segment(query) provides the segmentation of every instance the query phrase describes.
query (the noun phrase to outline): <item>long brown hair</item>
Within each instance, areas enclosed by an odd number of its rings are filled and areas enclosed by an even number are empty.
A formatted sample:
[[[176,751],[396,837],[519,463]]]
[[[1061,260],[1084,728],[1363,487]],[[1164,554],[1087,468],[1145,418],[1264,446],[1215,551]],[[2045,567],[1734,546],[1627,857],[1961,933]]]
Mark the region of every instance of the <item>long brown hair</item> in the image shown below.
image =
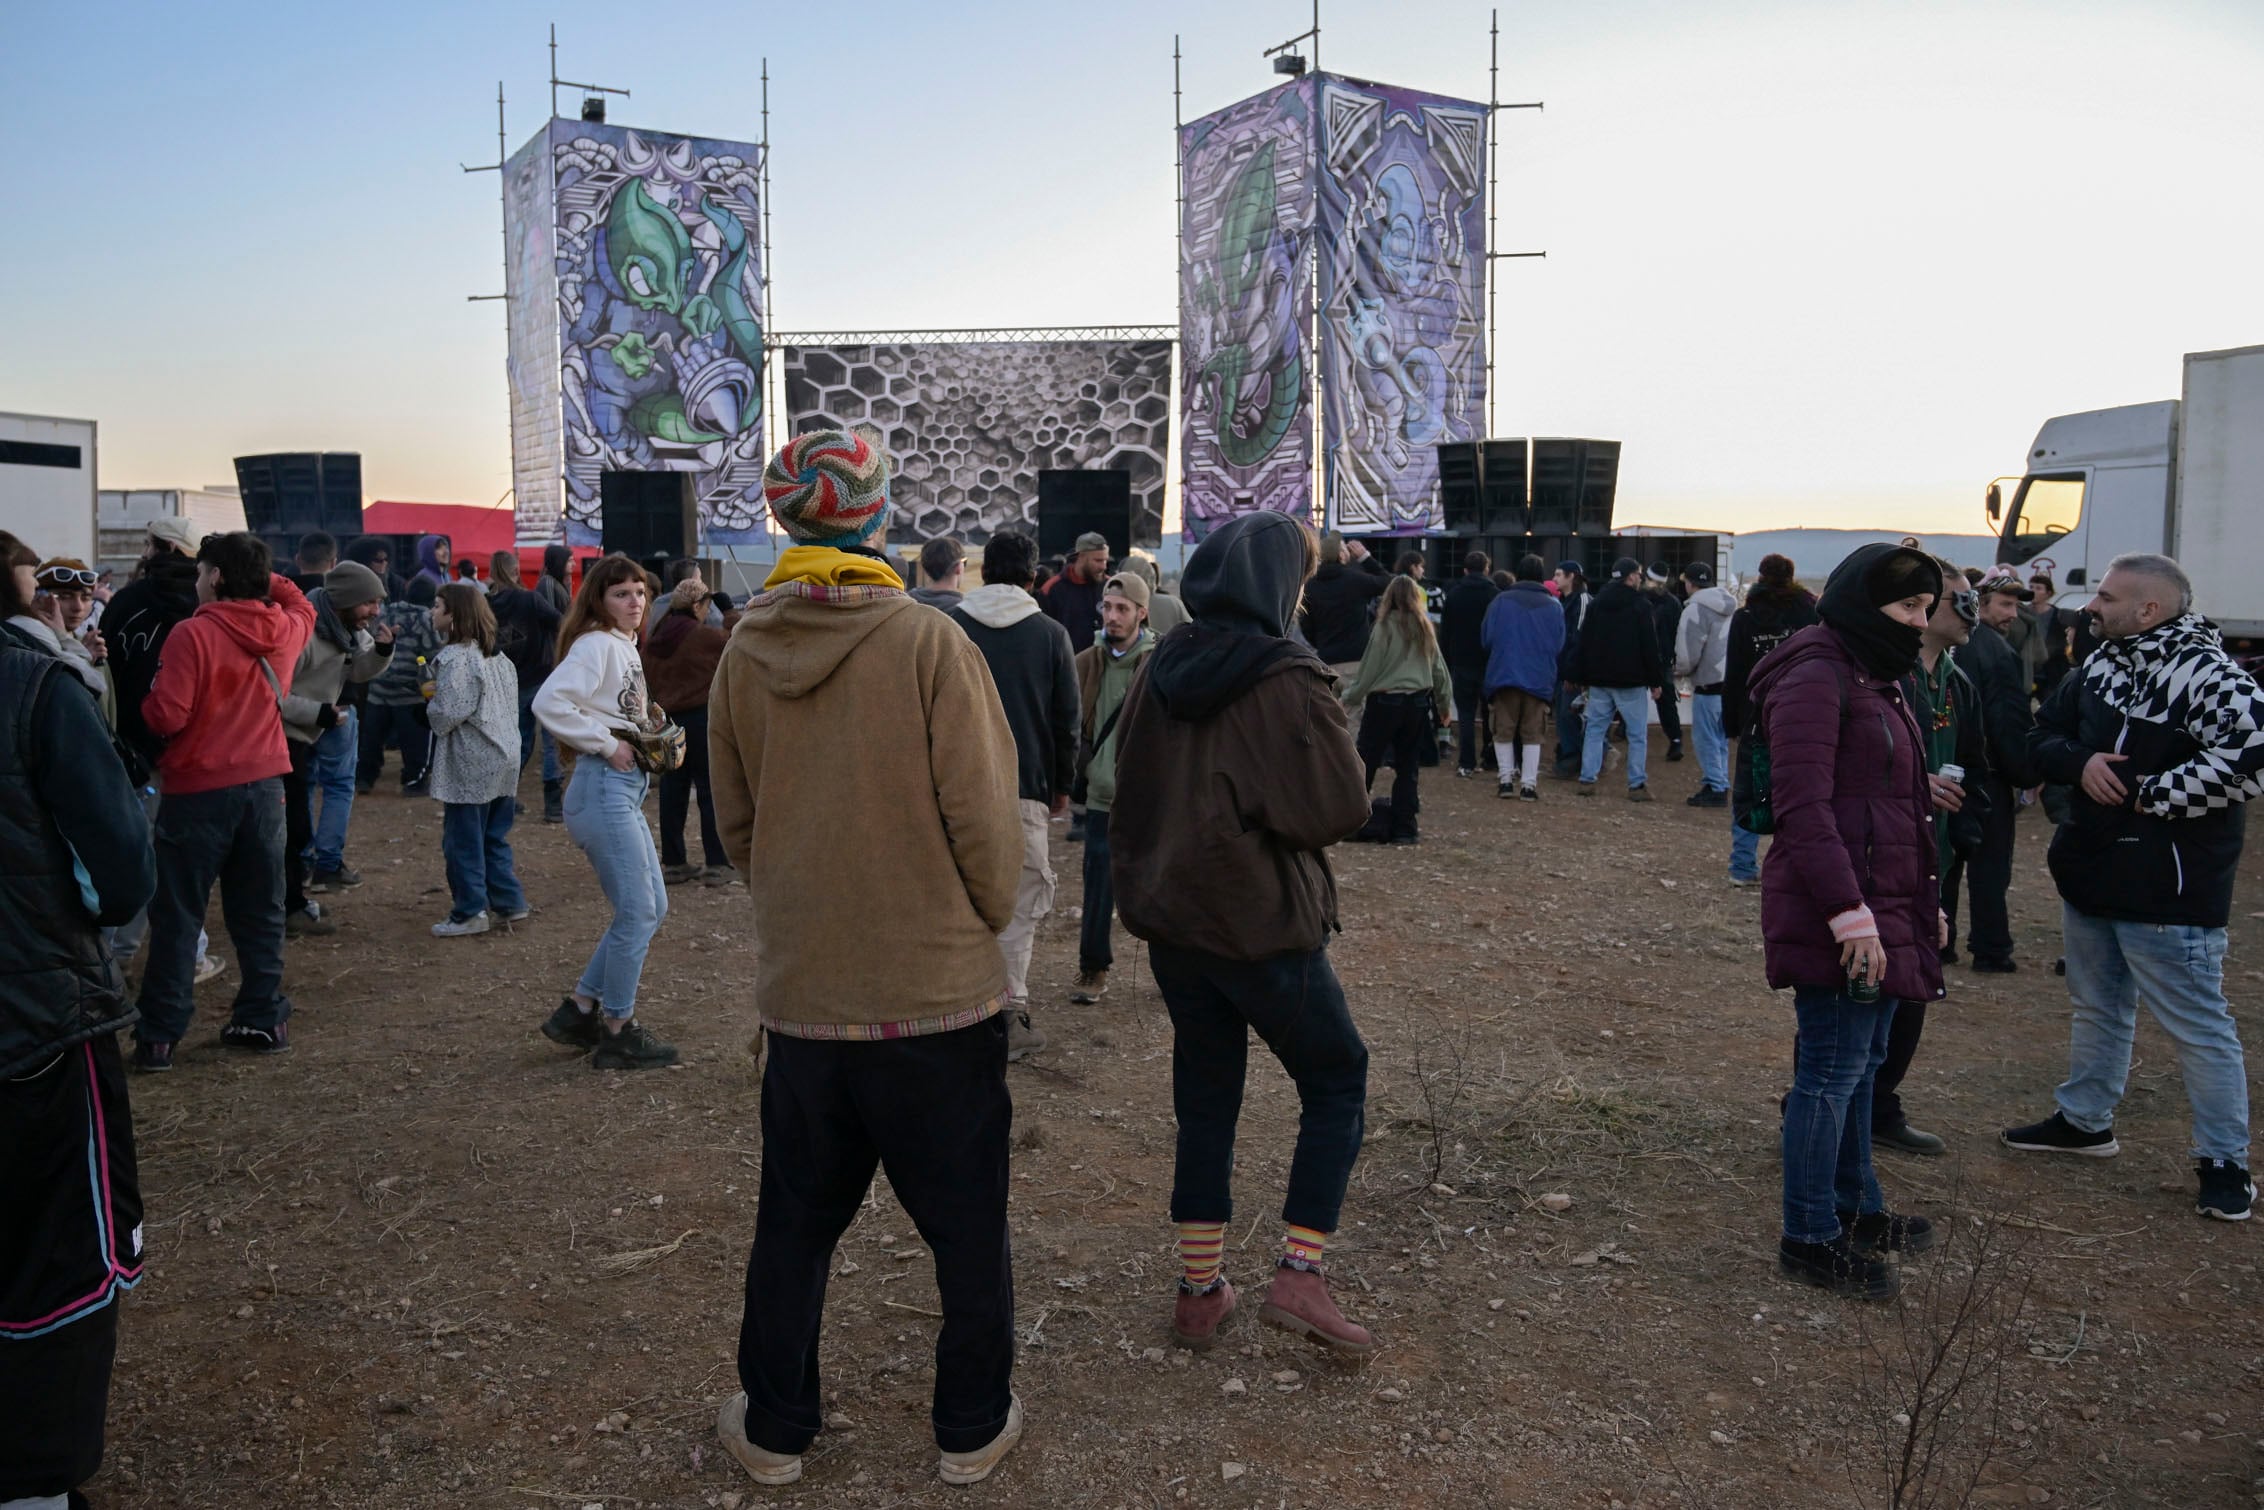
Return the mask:
[[[589,565],[562,622],[557,649],[558,658],[563,660],[572,644],[584,634],[613,627],[604,605],[604,597],[611,587],[627,580],[634,580],[647,588],[649,613],[651,587],[647,571],[621,552],[603,556]]]
[[[0,617],[27,615],[33,612],[33,603],[20,599],[13,571],[19,566],[38,566],[40,558],[36,551],[11,533],[0,530]]]
[[[451,621],[449,643],[475,643],[484,657],[495,653],[498,625],[486,595],[476,584],[469,582],[450,582],[440,587],[436,595],[438,604],[446,609]]]
[[[1419,584],[1409,575],[1395,574],[1390,580],[1380,601],[1375,627],[1377,633],[1391,632],[1427,657],[1437,649],[1435,632],[1427,617],[1425,597]]]

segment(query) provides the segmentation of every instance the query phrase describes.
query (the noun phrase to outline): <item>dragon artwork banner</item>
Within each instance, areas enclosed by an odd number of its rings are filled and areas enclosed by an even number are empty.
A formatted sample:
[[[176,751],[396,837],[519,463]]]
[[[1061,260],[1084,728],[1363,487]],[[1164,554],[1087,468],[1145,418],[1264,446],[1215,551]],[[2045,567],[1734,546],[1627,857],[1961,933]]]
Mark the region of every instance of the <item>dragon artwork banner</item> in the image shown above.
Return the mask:
[[[1288,83],[1185,125],[1180,130],[1183,207],[1180,274],[1181,315],[1182,517],[1186,538],[1197,541],[1227,517],[1264,508],[1307,517],[1311,513],[1313,448],[1308,340],[1313,298],[1311,249],[1315,210],[1313,80]]]
[[[506,229],[518,532],[521,543],[599,541],[601,476],[610,470],[691,472],[703,543],[728,545],[766,538],[761,476],[765,462],[758,147],[556,118],[506,165]]]
[[[1318,187],[1324,483],[1328,524],[1347,532],[1439,528],[1437,444],[1483,438],[1485,390],[1485,154],[1488,108],[1478,103],[1325,75],[1319,77],[1323,164]]]
[[[1170,341],[1028,340],[785,347],[785,405],[793,432],[870,423],[880,430],[890,453],[892,470],[890,540],[902,545],[950,535],[977,545],[1002,528],[1021,527],[1035,534],[1039,470],[1120,470],[1128,472],[1133,504],[1132,539],[1150,545],[1160,540],[1169,436]]]

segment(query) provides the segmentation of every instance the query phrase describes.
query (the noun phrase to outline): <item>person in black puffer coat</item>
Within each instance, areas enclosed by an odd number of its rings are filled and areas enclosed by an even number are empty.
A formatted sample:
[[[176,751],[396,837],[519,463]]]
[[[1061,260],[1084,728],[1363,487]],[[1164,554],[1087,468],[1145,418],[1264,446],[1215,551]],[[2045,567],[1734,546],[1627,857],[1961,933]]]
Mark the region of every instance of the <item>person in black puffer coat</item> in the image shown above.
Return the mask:
[[[1638,585],[1644,572],[1640,562],[1623,557],[1613,567],[1614,579],[1597,594],[1582,629],[1578,681],[1589,689],[1578,792],[1593,796],[1605,753],[1606,736],[1615,713],[1627,726],[1629,789],[1631,800],[1650,801],[1646,783],[1650,702],[1659,698],[1667,667],[1658,636],[1655,612]]]
[[[1482,750],[1490,749],[1490,735],[1482,735],[1486,714],[1483,686],[1489,655],[1480,635],[1486,612],[1501,590],[1490,578],[1491,561],[1483,552],[1473,550],[1464,557],[1465,573],[1445,590],[1439,639],[1452,681],[1459,743],[1458,775],[1469,776],[1479,767]]]
[[[1331,665],[1341,681],[1350,681],[1364,655],[1372,622],[1372,606],[1388,586],[1389,576],[1384,567],[1358,540],[1347,542],[1332,531],[1321,540],[1321,563],[1315,576],[1307,583],[1297,618],[1306,640],[1320,658]]]
[[[1731,621],[1723,695],[1723,723],[1735,742],[1732,759],[1733,791],[1737,785],[1734,773],[1744,765],[1746,740],[1751,731],[1752,709],[1748,685],[1752,671],[1766,655],[1800,629],[1819,622],[1816,598],[1799,585],[1793,560],[1773,552],[1761,560],[1758,578]],[[1729,876],[1734,885],[1754,885],[1759,881],[1758,836],[1736,826],[1733,818]]]

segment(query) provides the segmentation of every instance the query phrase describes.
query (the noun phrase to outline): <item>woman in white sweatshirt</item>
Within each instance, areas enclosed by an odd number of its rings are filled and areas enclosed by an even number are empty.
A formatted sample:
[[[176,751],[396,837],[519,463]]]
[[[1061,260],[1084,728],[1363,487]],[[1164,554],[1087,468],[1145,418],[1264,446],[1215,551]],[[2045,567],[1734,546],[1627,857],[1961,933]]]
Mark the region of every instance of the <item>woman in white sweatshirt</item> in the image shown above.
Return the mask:
[[[475,584],[460,582],[440,587],[431,611],[431,626],[440,644],[432,674],[435,689],[426,710],[434,739],[426,779],[430,795],[444,804],[443,853],[452,900],[449,917],[431,929],[436,937],[471,936],[489,931],[492,913],[514,923],[530,915],[523,889],[518,881],[509,836],[515,817],[519,751],[517,674],[510,660],[496,652],[497,622],[484,594]]]
[[[576,758],[563,803],[568,834],[589,858],[614,914],[573,991],[543,1025],[544,1035],[563,1045],[592,1050],[593,1068],[660,1068],[676,1062],[679,1053],[634,1021],[635,999],[644,959],[668,905],[662,868],[642,807],[649,784],[623,734],[656,730],[661,723],[647,696],[637,637],[648,607],[644,570],[624,555],[611,554],[590,565],[561,625],[558,662],[531,704],[534,717]]]

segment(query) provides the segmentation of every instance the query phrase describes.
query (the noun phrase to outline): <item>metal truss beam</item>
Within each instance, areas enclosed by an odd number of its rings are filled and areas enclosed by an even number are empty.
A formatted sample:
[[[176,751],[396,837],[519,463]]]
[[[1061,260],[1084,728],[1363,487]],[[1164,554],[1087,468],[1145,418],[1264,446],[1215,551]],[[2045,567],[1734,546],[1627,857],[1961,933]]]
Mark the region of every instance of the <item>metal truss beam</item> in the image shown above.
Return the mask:
[[[765,347],[775,349],[790,346],[849,346],[1004,341],[1177,341],[1178,327],[1171,325],[1081,325],[1077,326],[922,329],[846,331],[775,332],[765,336]]]

